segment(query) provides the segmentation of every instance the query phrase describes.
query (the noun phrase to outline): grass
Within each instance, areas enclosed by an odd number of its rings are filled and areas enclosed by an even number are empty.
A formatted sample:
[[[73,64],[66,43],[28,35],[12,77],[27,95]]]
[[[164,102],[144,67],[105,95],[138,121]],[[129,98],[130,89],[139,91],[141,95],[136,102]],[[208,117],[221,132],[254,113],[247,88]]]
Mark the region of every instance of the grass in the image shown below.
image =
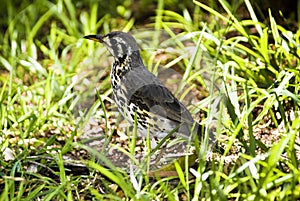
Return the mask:
[[[7,18],[1,20],[5,28],[0,37],[0,72],[0,134],[0,200],[152,200],[298,200],[300,196],[299,147],[300,127],[299,108],[300,70],[299,65],[300,45],[300,31],[292,32],[277,23],[270,11],[268,23],[260,22],[249,0],[241,1],[251,17],[240,21],[234,7],[224,0],[219,1],[221,8],[211,7],[194,0],[192,9],[183,8],[179,13],[168,9],[168,2],[158,1],[156,14],[146,24],[138,25],[135,19],[130,17],[131,9],[129,0],[118,6],[119,17],[108,12],[102,13],[104,4],[82,2],[78,4],[67,0],[60,0],[55,2],[45,1],[16,5],[7,1]],[[219,139],[217,144],[225,150],[223,154],[215,154],[207,162],[205,142],[197,150],[198,163],[190,168],[188,156],[180,166],[176,161],[172,169],[178,174],[157,178],[150,177],[148,173],[150,156],[143,165],[135,159],[138,139],[129,139],[128,149],[121,146],[117,140],[132,133],[127,129],[122,129],[122,120],[118,119],[112,99],[109,76],[111,59],[103,46],[82,39],[83,35],[108,32],[112,30],[132,31],[142,49],[141,53],[146,66],[156,74],[159,64],[181,75],[176,95],[181,100],[187,99],[190,93],[196,94],[188,108],[196,118],[206,126],[206,130],[214,128]],[[105,156],[106,148],[110,144],[130,158],[132,165],[126,172]],[[104,143],[101,151],[87,146],[81,136],[100,127]],[[144,139],[143,143],[149,154],[150,140]],[[91,126],[90,119],[97,120],[98,126]],[[85,140],[97,139],[93,134]]]

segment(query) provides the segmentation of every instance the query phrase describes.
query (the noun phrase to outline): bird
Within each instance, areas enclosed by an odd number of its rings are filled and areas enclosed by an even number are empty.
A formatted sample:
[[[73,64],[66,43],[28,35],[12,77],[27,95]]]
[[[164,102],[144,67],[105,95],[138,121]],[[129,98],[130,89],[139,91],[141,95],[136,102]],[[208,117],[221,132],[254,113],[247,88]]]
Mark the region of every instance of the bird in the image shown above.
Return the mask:
[[[110,75],[114,100],[119,111],[129,123],[134,124],[136,114],[137,128],[138,134],[146,137],[149,133],[151,138],[163,138],[173,131],[172,135],[191,140],[197,138],[202,139],[202,127],[195,121],[190,113],[187,109],[155,75],[146,68],[141,57],[139,47],[134,37],[128,33],[119,31],[115,31],[104,35],[88,35],[83,38],[102,43],[114,58],[114,61]]]

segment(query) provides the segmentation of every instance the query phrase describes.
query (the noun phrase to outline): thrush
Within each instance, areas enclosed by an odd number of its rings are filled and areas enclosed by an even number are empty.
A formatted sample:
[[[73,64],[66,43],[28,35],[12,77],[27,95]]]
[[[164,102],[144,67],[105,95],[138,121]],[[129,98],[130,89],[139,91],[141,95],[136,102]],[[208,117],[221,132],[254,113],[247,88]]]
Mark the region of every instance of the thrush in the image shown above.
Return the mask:
[[[166,136],[172,131],[177,130],[174,134],[176,136],[180,136],[187,139],[191,139],[191,137],[196,136],[201,139],[201,126],[196,122],[195,122],[190,113],[186,108],[170,91],[158,78],[147,69],[143,63],[136,40],[128,33],[116,31],[103,36],[99,35],[88,35],[83,37],[103,44],[114,58],[114,62],[112,68],[110,76],[114,99],[120,113],[132,124],[135,122],[135,116],[136,114],[138,133],[146,137],[150,131],[150,136],[153,137],[162,138]]]

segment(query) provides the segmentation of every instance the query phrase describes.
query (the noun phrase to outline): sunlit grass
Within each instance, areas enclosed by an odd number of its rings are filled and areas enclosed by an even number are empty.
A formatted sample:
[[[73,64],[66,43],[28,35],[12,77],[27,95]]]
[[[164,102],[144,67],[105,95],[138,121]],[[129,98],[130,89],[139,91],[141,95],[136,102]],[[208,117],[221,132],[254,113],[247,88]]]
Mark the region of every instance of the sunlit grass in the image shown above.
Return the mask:
[[[300,116],[299,111],[300,99],[299,95],[300,77],[299,59],[300,51],[299,39],[300,31],[294,33],[277,24],[270,11],[268,24],[259,22],[250,2],[244,1],[251,18],[240,21],[226,1],[220,0],[224,14],[195,0],[193,12],[184,7],[180,13],[165,9],[166,2],[159,0],[156,14],[144,28],[135,24],[135,19],[129,17],[130,8],[126,2],[117,9],[123,18],[116,18],[107,13],[102,15],[102,4],[92,3],[78,11],[75,3],[67,0],[54,3],[49,1],[29,4],[18,10],[10,1],[6,3],[8,8],[7,29],[1,35],[0,76],[0,168],[0,200],[31,200],[35,199],[52,200],[108,199],[117,200],[229,200],[253,200],[257,199],[274,200],[295,200],[300,198],[299,145]],[[129,141],[128,150],[121,147],[118,149],[128,156],[135,168],[126,172],[107,159],[104,148],[108,146],[118,128],[118,120],[111,120],[116,118],[111,93],[109,75],[111,59],[103,46],[81,39],[84,35],[98,33],[104,34],[113,30],[132,31],[142,49],[142,54],[145,65],[156,74],[160,63],[166,68],[172,69],[182,76],[176,95],[180,100],[184,100],[190,92],[202,94],[201,100],[188,106],[193,115],[202,121],[206,128],[215,128],[217,136],[224,137],[217,143],[225,149],[222,155],[212,156],[211,162],[206,161],[207,147],[203,146],[197,148],[198,165],[189,168],[189,157],[184,158],[183,166],[176,162],[172,169],[178,174],[161,178],[154,178],[148,174],[150,169],[148,157],[141,165],[134,157],[137,142],[134,134]],[[79,138],[85,131],[85,126],[91,118],[96,118],[101,124],[105,138],[104,146],[100,152],[84,144]],[[271,144],[265,143],[265,139],[258,137],[265,132],[275,141]],[[158,50],[164,50],[167,59],[158,59]],[[150,142],[147,138],[144,142],[150,158]],[[204,22],[205,11],[209,13],[209,23]],[[88,156],[79,154],[83,151],[89,152]],[[78,172],[74,171],[74,167],[80,168]],[[129,129],[123,131],[132,134]],[[236,148],[238,154],[232,153]],[[236,33],[229,37],[228,33]]]

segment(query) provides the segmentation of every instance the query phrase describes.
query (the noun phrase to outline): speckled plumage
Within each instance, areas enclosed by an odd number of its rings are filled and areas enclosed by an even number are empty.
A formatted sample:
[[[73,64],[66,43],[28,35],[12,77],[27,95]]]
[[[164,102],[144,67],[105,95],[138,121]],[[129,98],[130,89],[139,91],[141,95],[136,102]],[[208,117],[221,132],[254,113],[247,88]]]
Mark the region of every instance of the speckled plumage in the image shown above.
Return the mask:
[[[111,73],[111,83],[112,85],[114,98],[120,112],[130,123],[134,122],[135,113],[137,114],[138,124],[138,133],[139,133],[145,136],[150,130],[150,136],[162,137],[166,136],[169,132],[178,127],[176,134],[186,138],[190,138],[192,133],[201,138],[201,132],[200,125],[194,121],[191,115],[184,105],[174,97],[172,93],[162,84],[158,78],[146,69],[140,56],[138,45],[135,40],[130,34],[122,32],[112,32],[104,36],[94,35],[85,36],[85,38],[97,41],[103,43],[115,59]]]

